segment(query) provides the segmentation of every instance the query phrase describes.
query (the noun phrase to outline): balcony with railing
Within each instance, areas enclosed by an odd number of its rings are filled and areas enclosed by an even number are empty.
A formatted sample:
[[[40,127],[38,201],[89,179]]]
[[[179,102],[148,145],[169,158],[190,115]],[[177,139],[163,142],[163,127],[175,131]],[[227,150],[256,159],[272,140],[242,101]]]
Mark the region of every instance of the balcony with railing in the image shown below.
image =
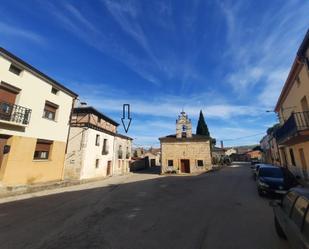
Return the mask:
[[[130,152],[127,152],[126,155],[126,159],[129,159],[130,157]]]
[[[26,126],[29,124],[30,120],[31,113],[31,109],[26,108],[21,106],[0,101],[0,122],[3,123],[17,125],[22,126]]]
[[[295,112],[291,114],[291,115],[285,123],[276,131],[274,135],[276,139],[278,144],[284,144],[288,143],[290,144],[298,142],[302,142],[302,141],[307,139],[307,137],[309,134],[309,111],[305,112]]]
[[[122,150],[118,150],[118,159],[123,159],[123,151]]]

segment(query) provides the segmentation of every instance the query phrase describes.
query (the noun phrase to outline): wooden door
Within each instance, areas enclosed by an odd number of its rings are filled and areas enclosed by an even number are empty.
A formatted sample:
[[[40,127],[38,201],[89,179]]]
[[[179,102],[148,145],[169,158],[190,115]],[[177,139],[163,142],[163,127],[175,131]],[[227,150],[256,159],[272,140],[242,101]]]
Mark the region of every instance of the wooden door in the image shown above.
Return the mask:
[[[111,161],[108,161],[107,168],[107,176],[111,175]]]
[[[181,160],[181,172],[184,173],[190,173],[190,164],[189,160],[185,159]]]
[[[301,147],[301,149],[299,149],[299,153],[301,161],[303,174],[305,179],[307,179],[308,178],[307,165],[305,157],[304,151]]]

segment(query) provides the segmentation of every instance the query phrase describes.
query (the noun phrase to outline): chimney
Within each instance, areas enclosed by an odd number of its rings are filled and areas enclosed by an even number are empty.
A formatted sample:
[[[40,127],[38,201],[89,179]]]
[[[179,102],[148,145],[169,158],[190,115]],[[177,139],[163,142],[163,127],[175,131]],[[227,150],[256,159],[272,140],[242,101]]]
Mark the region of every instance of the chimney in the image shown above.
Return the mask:
[[[220,144],[221,142],[221,147],[223,150],[224,146],[223,141],[221,139]]]

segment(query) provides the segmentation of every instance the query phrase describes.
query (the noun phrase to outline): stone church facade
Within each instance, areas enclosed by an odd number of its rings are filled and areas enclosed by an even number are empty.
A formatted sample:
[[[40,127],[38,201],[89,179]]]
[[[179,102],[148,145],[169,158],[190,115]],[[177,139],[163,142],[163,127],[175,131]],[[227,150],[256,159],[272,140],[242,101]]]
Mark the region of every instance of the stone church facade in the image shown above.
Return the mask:
[[[211,142],[209,137],[201,135],[192,134],[192,126],[191,121],[188,117],[183,110],[176,121],[176,134],[163,137],[159,138],[161,146],[161,174],[174,172],[179,173],[195,173],[208,171],[212,169],[211,160]]]

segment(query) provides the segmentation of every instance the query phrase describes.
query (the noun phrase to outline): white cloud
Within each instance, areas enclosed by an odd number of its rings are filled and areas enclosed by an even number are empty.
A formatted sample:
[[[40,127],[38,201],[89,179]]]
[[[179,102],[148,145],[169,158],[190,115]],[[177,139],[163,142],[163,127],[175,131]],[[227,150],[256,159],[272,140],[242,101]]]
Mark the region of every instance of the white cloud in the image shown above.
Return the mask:
[[[308,12],[309,2],[297,1],[285,1],[280,6],[276,6],[276,9],[265,7],[264,12],[259,15],[259,25],[252,21],[253,17],[246,14],[246,10],[249,3],[243,0],[239,0],[233,4],[223,3],[219,4],[226,21],[228,42],[229,46],[225,55],[225,59],[229,58],[233,63],[233,70],[227,76],[227,81],[233,86],[234,92],[246,97],[249,90],[258,84],[261,93],[256,93],[259,100],[263,100],[264,105],[274,105],[285,80],[286,70],[290,67],[302,39],[309,25]],[[251,22],[255,26],[249,26]]]
[[[42,45],[43,44],[45,43],[45,39],[40,35],[32,31],[25,29],[20,28],[13,25],[2,22],[0,22],[0,29],[1,35],[5,36],[11,36],[25,39]]]

